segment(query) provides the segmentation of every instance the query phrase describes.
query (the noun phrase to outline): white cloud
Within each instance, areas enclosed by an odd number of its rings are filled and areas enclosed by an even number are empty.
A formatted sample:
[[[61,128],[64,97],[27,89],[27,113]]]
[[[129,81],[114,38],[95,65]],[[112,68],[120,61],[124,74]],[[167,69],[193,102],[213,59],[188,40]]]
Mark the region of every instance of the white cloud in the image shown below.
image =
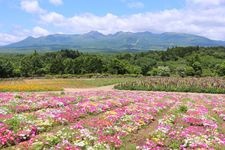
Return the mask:
[[[21,40],[23,39],[18,36],[13,35],[5,33],[0,33],[0,45],[6,45],[10,43],[16,42],[20,40]]]
[[[16,42],[20,41],[24,39],[29,36],[36,37],[45,36],[50,34],[51,33],[47,30],[41,27],[37,26],[33,27],[35,28],[29,29],[25,29],[19,26],[15,26],[14,29],[13,29],[11,34],[5,33],[0,33],[0,45],[5,45]]]
[[[41,0],[21,0],[20,3],[22,9],[29,13],[37,14],[40,18],[38,25],[37,25],[31,29],[25,29],[21,28],[17,29],[10,34],[4,33],[0,33],[0,45],[3,45],[15,42],[23,39],[28,36],[32,36],[36,37],[50,34],[50,32],[39,25],[44,26],[49,28],[53,31],[64,33],[83,33],[91,31],[96,30],[105,34],[114,33],[120,31],[127,31],[136,32],[147,31],[160,33],[161,32],[178,32],[194,34],[205,36],[212,39],[225,40],[225,0],[186,0],[186,6],[181,9],[175,9],[165,10],[158,12],[148,12],[135,14],[124,16],[118,16],[110,13],[100,16],[88,13],[67,17],[62,14],[55,12],[50,12],[40,7],[39,2]],[[128,5],[133,8],[139,8],[144,7],[139,0],[120,0]],[[53,5],[53,3],[57,5],[62,4],[59,0],[49,0]]]
[[[222,4],[225,4],[225,0],[186,0],[186,3],[190,6],[196,6],[201,7],[202,6],[207,7],[218,6]]]
[[[41,13],[43,13],[46,11],[40,7],[39,4],[38,0],[21,0],[20,5],[22,9],[29,13],[39,13],[37,14]]]
[[[63,1],[61,0],[49,0],[50,3],[57,6],[58,5],[62,5],[63,3]]]
[[[213,2],[210,0],[186,0],[186,7],[182,9],[175,9],[165,10],[158,12],[149,12],[136,14],[125,16],[119,16],[109,13],[103,16],[99,16],[92,14],[87,13],[70,17],[66,17],[60,14],[53,12],[41,15],[41,21],[46,24],[53,25],[55,28],[65,32],[66,33],[82,33],[91,31],[96,30],[106,34],[110,33],[114,33],[120,31],[126,31],[137,32],[141,31],[162,32],[178,32],[195,34],[208,37],[214,39],[225,40],[225,28],[224,30],[225,22],[225,0],[214,0]],[[203,7],[198,7],[200,5]]]
[[[49,12],[51,13],[44,14],[40,16],[42,22],[47,23],[52,23],[57,22],[57,24],[58,24],[64,21],[64,16],[55,12]]]
[[[45,36],[50,34],[49,31],[48,31],[45,29],[38,26],[37,26],[33,28],[32,33],[34,37],[36,37]]]

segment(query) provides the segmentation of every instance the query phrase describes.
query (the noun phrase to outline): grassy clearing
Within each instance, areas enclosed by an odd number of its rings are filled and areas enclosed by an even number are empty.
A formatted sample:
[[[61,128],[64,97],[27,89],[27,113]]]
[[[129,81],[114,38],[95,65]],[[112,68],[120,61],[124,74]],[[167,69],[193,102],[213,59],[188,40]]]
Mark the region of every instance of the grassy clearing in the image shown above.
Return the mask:
[[[154,91],[158,91],[177,92],[187,92],[206,93],[213,93],[224,94],[225,92],[225,79],[223,78],[214,77],[206,78],[193,78],[165,77],[150,77],[146,78],[142,78],[141,80],[137,80],[132,82],[121,83],[115,87],[116,89],[125,90],[135,90]]]
[[[3,92],[13,92],[40,91],[60,91],[64,89],[62,88],[84,88],[97,87],[115,84],[123,82],[135,81],[135,78],[97,78],[95,79],[27,79],[13,80],[1,81],[0,84],[0,91]]]

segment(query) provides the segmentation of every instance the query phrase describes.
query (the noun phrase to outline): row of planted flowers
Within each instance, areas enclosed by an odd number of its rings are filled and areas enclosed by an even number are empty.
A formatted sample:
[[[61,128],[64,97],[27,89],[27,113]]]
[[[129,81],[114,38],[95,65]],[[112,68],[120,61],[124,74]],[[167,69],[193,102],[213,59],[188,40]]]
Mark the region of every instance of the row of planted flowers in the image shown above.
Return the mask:
[[[51,130],[55,127],[61,125],[65,125],[75,123],[80,119],[84,117],[91,116],[105,112],[114,109],[120,109],[122,110],[128,107],[132,107],[136,109],[142,109],[146,104],[151,103],[151,107],[155,107],[159,105],[160,108],[163,103],[157,103],[166,95],[162,94],[157,94],[153,95],[148,93],[126,92],[89,92],[73,93],[69,93],[65,95],[45,94],[31,94],[21,93],[20,95],[16,94],[6,93],[1,93],[0,103],[1,105],[0,110],[0,118],[1,122],[0,129],[0,143],[1,147],[18,144],[18,143],[29,140],[34,137],[38,134]],[[18,111],[12,111],[15,105],[16,106],[21,108],[25,105],[31,105],[31,107],[24,110]],[[12,103],[16,101],[16,105]]]
[[[31,93],[0,93],[0,112],[1,114],[14,113],[19,113],[35,111],[42,109],[51,108],[56,108],[62,106],[68,106],[66,105],[77,103],[81,101],[97,101],[110,99],[121,99],[125,98],[132,99],[136,98],[133,94],[127,94],[123,92],[116,92],[118,93],[112,92],[108,93],[102,92],[79,92],[77,93],[71,93],[66,95],[62,94],[44,93],[39,94]],[[144,96],[139,95],[137,93],[137,98],[144,98]]]
[[[139,134],[139,131],[151,125],[153,121],[158,122],[156,129],[149,131],[149,138],[135,143],[138,149],[195,149],[199,148],[206,149],[220,149],[225,146],[224,114],[225,96],[217,95],[219,96],[171,94],[166,93],[110,91],[106,92],[102,91],[98,92],[84,92],[60,94],[40,93],[0,93],[0,130],[0,147],[15,146],[11,149],[106,149],[118,149],[126,143],[125,139],[131,135]],[[22,108],[26,105],[26,109],[17,110],[15,106]],[[162,119],[157,120],[160,114],[162,115]]]
[[[182,101],[175,106],[171,110],[169,114],[164,116],[162,119],[158,120],[158,125],[155,131],[149,133],[149,138],[143,143],[139,144],[138,149],[144,150],[177,149],[220,149],[225,147],[225,132],[220,132],[222,127],[220,127],[219,122],[216,118],[212,113],[213,104],[219,105],[225,101],[224,96],[218,97],[198,96],[197,99],[193,97],[187,101]]]
[[[36,137],[27,142],[20,145],[21,147],[25,148],[29,147],[31,149],[40,148],[65,149],[63,148],[73,149],[108,149],[119,148],[123,143],[123,138],[129,134],[137,131],[144,126],[149,125],[155,119],[159,112],[163,111],[171,106],[176,102],[176,98],[157,100],[159,99],[153,99],[136,99],[134,104],[129,105],[111,110],[94,117],[84,119],[77,122],[73,124],[61,129],[56,132],[50,132],[47,134],[43,134]]]

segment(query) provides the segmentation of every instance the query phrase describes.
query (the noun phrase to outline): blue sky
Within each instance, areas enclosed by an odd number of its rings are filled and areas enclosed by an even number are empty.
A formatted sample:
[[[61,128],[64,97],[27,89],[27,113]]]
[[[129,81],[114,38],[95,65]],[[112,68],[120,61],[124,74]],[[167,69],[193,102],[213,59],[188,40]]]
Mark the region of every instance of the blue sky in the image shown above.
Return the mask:
[[[185,2],[184,0],[144,0],[140,1],[118,0],[65,0],[58,4],[53,4],[47,0],[39,0],[40,7],[49,11],[56,12],[68,17],[85,13],[91,13],[96,15],[103,16],[108,13],[110,13],[121,16],[139,13],[150,12],[148,11],[154,12],[161,11],[166,9],[181,8],[184,6]],[[4,25],[4,28],[1,28],[1,31],[5,31],[9,30],[14,26],[22,26],[27,28],[31,28],[33,26],[37,23],[36,16],[31,13],[27,13],[21,8],[20,4],[21,0],[0,0],[0,5],[2,6],[0,10],[0,19],[1,25]],[[29,0],[27,1],[33,1]]]
[[[4,45],[21,40],[29,36],[38,37],[58,33],[72,34],[81,33],[85,33],[94,30],[101,32],[104,34],[114,33],[120,31],[126,31],[135,32],[148,31],[156,33],[169,32],[178,32],[194,34],[205,36],[212,39],[225,40],[225,0],[0,0],[0,45]]]

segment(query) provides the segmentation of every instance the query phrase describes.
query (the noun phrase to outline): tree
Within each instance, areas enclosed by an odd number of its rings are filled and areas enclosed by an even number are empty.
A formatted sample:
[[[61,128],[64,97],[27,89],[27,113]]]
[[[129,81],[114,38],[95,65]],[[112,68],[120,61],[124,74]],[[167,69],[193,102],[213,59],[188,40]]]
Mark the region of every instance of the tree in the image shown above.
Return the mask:
[[[28,56],[24,56],[26,57],[23,57],[20,63],[20,67],[21,75],[24,76],[30,76],[31,74],[31,66],[29,58],[30,59]]]
[[[107,67],[109,73],[114,74],[124,74],[128,73],[128,72],[125,65],[124,61],[122,61],[116,58],[115,58],[113,59],[109,62],[109,63]]]
[[[78,51],[70,50],[68,49],[64,49],[66,50],[62,50],[56,53],[59,54],[64,58],[69,58],[74,59],[80,56],[82,54]]]
[[[195,71],[192,67],[188,66],[185,68],[185,72],[186,76],[194,76],[195,75]]]
[[[81,55],[81,56],[75,59],[74,62],[74,72],[79,74],[92,73],[102,73],[103,71],[103,62],[101,57],[100,56],[90,55],[92,56],[86,55]]]
[[[35,51],[30,57],[31,70],[31,74],[34,75],[41,75],[43,73],[41,67],[42,69],[42,61],[40,55]]]
[[[65,59],[63,62],[64,67],[65,65],[64,72],[64,73],[69,74],[74,74],[75,73],[74,60],[70,58]]]
[[[221,63],[223,64],[218,65],[218,67],[217,72],[219,76],[225,76],[225,62]]]
[[[86,57],[85,63],[85,67],[88,73],[102,73],[103,67],[103,62],[101,58],[97,56],[90,56]]]
[[[35,51],[33,54],[26,56],[23,57],[20,64],[20,68],[22,76],[28,76],[41,75],[43,73],[42,64],[41,56]]]
[[[157,68],[153,68],[152,71],[148,72],[149,75],[158,76],[170,76],[171,72],[170,68],[167,66],[158,66]]]
[[[65,67],[63,63],[63,59],[64,60],[62,56],[60,55],[62,54],[57,54],[55,58],[52,59],[50,63],[49,68],[50,73],[55,74],[63,74],[64,73],[64,69]]]
[[[202,74],[202,70],[201,63],[197,61],[193,63],[192,66],[194,70],[195,74],[194,72],[195,76],[201,76]]]
[[[181,77],[185,77],[186,75],[185,71],[186,73],[186,68],[182,67],[177,67],[176,70],[179,76]]]
[[[3,78],[12,77],[13,75],[13,67],[11,63],[12,62],[10,62],[6,60],[0,60],[0,77]]]
[[[199,78],[202,74],[202,66],[200,62],[201,62],[201,60],[198,54],[193,54],[192,56],[187,59],[188,63],[189,66],[193,68],[194,72],[194,76],[199,76]]]
[[[140,58],[137,60],[136,60],[135,64],[141,67],[141,72],[143,75],[147,75],[148,71],[152,69],[154,65],[155,66],[156,65],[156,61],[153,59],[151,59],[146,57],[142,57]]]

